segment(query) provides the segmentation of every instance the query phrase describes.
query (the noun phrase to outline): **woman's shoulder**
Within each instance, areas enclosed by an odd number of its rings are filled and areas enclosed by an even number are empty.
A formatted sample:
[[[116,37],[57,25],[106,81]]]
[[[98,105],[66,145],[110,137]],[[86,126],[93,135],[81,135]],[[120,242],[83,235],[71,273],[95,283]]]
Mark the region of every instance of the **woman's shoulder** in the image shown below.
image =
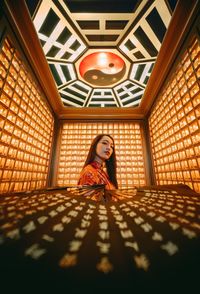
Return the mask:
[[[98,183],[98,177],[97,170],[91,165],[89,164],[85,166],[81,172],[80,176],[79,181],[78,183],[82,185],[93,185]]]
[[[89,171],[95,172],[94,171],[96,170],[93,166],[92,164],[89,164],[85,166],[82,171],[86,171],[84,172]]]
[[[97,169],[90,164],[86,165],[82,170],[80,176],[89,175],[87,176],[93,177],[91,176],[96,176],[97,174]]]

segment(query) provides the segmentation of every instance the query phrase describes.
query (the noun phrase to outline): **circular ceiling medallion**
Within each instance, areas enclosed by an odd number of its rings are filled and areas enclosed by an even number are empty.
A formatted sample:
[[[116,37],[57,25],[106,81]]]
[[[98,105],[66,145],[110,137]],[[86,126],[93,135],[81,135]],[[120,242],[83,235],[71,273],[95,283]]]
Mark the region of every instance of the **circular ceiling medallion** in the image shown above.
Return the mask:
[[[79,71],[82,78],[89,83],[96,86],[106,86],[111,85],[119,81],[124,75],[126,70],[126,66],[125,63],[122,58],[115,54],[111,52],[96,52],[86,56],[81,62],[79,66]]]

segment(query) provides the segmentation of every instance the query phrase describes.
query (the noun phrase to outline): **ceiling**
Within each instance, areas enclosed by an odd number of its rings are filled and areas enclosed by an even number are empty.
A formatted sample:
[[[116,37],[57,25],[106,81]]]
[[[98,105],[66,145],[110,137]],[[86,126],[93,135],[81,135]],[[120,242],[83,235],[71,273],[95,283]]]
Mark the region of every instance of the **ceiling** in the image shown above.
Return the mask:
[[[101,0],[25,0],[48,64],[64,107],[69,108],[89,108],[93,107],[106,108],[135,108],[139,106],[152,71],[176,5],[176,0]]]

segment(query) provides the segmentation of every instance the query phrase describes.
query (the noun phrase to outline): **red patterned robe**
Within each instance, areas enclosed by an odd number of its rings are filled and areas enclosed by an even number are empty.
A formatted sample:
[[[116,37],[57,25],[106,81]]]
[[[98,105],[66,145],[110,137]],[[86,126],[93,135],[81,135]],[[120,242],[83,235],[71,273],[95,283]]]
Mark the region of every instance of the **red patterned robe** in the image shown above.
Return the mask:
[[[116,189],[112,183],[111,183],[107,174],[102,168],[101,164],[95,161],[85,166],[81,172],[80,177],[78,183],[78,185],[92,185],[103,184],[107,185],[104,187],[109,190],[113,190]]]

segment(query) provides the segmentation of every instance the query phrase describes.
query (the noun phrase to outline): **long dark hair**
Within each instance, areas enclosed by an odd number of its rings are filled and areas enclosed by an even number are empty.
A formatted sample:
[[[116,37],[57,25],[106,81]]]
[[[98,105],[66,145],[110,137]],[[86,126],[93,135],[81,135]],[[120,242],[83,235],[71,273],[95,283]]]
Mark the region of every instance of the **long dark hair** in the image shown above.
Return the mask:
[[[92,142],[90,148],[85,162],[83,168],[87,165],[94,161],[96,154],[96,148],[98,143],[101,139],[104,136],[108,136],[113,142],[113,151],[111,157],[107,160],[105,162],[108,175],[111,182],[116,188],[118,188],[118,184],[116,176],[116,160],[115,147],[114,140],[110,135],[106,134],[100,134],[95,137]]]

